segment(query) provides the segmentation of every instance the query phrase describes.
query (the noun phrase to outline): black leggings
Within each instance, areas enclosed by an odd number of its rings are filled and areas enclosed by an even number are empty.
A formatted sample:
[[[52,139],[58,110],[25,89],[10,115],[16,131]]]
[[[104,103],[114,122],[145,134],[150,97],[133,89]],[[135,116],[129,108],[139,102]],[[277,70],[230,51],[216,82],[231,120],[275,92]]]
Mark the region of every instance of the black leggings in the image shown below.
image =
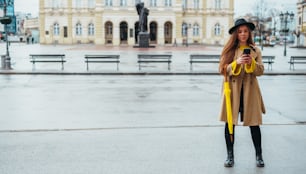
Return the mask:
[[[256,152],[257,153],[261,153],[261,134],[260,127],[258,126],[250,126],[250,130],[253,142]],[[228,126],[228,123],[226,123],[225,126],[225,137],[226,143],[228,147],[231,146],[233,146],[234,142],[235,128],[235,126],[233,126],[233,142],[231,142],[230,137]]]

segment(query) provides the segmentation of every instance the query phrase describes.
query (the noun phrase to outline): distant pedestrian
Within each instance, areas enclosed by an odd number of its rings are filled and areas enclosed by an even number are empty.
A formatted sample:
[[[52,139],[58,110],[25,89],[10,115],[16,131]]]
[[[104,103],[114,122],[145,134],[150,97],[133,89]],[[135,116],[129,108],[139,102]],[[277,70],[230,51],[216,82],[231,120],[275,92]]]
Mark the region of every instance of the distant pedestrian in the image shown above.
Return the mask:
[[[242,122],[243,122],[243,126],[249,126],[250,128],[252,138],[255,149],[256,163],[258,167],[264,167],[264,163],[262,155],[261,136],[260,126],[262,123],[262,114],[265,113],[265,108],[259,86],[257,76],[263,75],[264,71],[264,67],[260,49],[255,46],[251,33],[255,28],[254,24],[248,22],[244,19],[239,19],[235,21],[235,25],[229,30],[230,37],[223,49],[220,60],[219,69],[221,74],[227,73],[226,78],[229,83],[231,94],[231,104],[233,128],[232,140],[229,132],[225,97],[223,97],[220,115],[220,120],[225,122],[225,139],[227,151],[227,158],[224,164],[225,167],[232,167],[234,164],[234,129],[238,122],[239,115]]]

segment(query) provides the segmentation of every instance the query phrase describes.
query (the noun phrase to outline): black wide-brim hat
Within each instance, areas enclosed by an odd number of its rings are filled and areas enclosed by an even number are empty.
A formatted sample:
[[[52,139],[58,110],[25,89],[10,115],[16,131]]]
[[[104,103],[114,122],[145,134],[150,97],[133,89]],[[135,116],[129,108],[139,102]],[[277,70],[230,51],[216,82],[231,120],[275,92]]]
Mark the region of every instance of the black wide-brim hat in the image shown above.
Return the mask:
[[[233,26],[233,27],[229,29],[229,34],[232,34],[238,27],[242,25],[246,25],[253,31],[255,29],[255,25],[253,23],[249,22],[248,22],[244,19],[240,18],[242,19],[237,19],[235,22],[235,26]]]

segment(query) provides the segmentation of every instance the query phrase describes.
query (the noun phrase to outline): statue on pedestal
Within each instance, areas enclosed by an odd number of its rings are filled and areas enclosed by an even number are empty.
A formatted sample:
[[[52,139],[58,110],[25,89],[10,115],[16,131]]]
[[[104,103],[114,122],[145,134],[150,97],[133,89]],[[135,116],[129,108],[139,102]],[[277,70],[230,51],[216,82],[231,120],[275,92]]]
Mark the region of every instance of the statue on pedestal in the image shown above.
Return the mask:
[[[147,16],[149,15],[149,11],[148,9],[144,7],[144,3],[143,2],[136,4],[136,6],[137,12],[139,16],[139,32],[146,32],[148,31],[147,22]]]
[[[150,47],[149,43],[150,41],[150,37],[148,31],[148,25],[147,27],[149,11],[148,9],[144,7],[144,3],[142,2],[137,4],[136,5],[136,9],[139,16],[139,21],[138,32],[137,30],[138,36],[137,34],[139,46],[136,47],[146,48]]]

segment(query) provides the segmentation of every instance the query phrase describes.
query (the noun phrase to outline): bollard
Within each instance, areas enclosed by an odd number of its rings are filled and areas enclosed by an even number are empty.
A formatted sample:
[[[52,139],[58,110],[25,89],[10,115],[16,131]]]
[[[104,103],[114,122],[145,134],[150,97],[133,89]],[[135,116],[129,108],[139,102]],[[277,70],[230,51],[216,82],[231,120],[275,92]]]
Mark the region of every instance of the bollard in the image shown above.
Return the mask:
[[[5,67],[6,55],[1,55],[1,69],[4,69]]]
[[[1,55],[1,69],[4,70],[11,70],[12,68],[11,69],[10,57],[6,55]]]

